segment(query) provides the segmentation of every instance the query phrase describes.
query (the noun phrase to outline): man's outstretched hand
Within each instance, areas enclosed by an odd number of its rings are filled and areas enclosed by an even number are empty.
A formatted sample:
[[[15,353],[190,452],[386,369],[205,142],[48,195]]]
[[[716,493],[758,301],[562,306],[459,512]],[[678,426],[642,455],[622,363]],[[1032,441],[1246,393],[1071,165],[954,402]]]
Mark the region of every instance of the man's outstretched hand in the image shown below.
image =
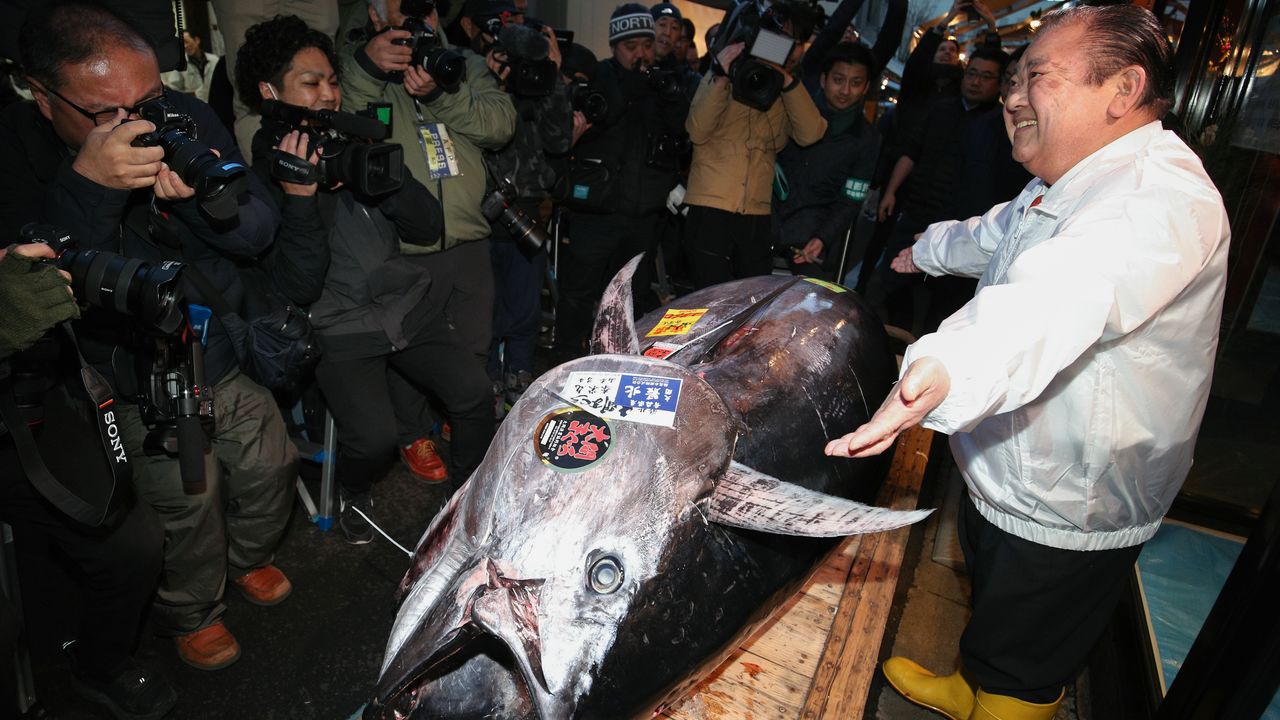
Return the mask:
[[[914,361],[906,373],[894,387],[882,405],[868,422],[851,433],[828,443],[825,449],[827,455],[842,457],[864,457],[880,454],[890,447],[899,434],[916,425],[947,398],[950,388],[950,376],[939,360],[931,356]]]

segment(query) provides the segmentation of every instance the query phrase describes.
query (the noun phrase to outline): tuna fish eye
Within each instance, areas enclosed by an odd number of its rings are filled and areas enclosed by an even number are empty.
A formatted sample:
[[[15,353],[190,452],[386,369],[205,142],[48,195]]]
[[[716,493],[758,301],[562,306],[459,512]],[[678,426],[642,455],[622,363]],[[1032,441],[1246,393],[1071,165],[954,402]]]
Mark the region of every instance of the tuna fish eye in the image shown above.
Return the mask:
[[[620,588],[625,578],[624,570],[619,559],[612,555],[604,555],[590,561],[587,573],[588,586],[593,591],[599,594],[612,594]]]

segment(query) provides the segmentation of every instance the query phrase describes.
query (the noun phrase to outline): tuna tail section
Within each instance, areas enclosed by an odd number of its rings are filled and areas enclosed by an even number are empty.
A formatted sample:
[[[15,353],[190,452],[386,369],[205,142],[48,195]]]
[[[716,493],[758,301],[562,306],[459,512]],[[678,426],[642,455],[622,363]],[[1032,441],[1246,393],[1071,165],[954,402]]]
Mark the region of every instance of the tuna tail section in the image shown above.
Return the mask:
[[[592,354],[615,354],[638,355],[640,351],[635,325],[632,280],[637,268],[643,257],[643,252],[628,262],[614,277],[603,294],[599,312],[593,331],[590,345]]]
[[[928,516],[933,510],[900,511],[866,505],[850,500],[810,490],[732,462],[729,469],[706,500],[704,509],[710,520],[725,525],[775,534],[814,537],[835,537],[886,531],[912,524]]]

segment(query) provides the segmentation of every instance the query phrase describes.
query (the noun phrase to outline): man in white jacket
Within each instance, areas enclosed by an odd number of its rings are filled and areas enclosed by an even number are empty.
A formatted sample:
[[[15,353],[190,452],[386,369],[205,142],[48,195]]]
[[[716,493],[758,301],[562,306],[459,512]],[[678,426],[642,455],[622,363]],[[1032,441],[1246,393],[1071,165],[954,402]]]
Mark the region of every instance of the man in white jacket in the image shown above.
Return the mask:
[[[893,261],[896,271],[980,277],[979,290],[968,304],[907,350],[899,383],[869,423],[827,445],[828,455],[863,456],[885,451],[900,432],[918,423],[951,435],[951,446],[970,493],[961,510],[960,535],[972,581],[972,616],[959,643],[963,669],[941,678],[902,657],[885,661],[885,676],[905,697],[954,719],[1052,719],[1065,685],[1073,680],[1112,613],[1141,545],[1153,535],[1189,471],[1195,440],[1208,396],[1225,285],[1229,227],[1221,199],[1194,152],[1159,123],[1172,102],[1171,50],[1154,15],[1134,5],[1075,8],[1048,15],[1017,69],[1004,114],[1016,158],[1036,177],[1018,197],[978,218],[934,224]]]

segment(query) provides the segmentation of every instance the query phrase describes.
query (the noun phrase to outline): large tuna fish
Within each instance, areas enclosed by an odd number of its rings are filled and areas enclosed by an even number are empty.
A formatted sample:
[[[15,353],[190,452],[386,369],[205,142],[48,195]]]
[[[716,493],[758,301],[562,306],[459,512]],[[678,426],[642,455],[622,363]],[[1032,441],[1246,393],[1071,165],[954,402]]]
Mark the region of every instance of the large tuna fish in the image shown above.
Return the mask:
[[[892,385],[893,369],[883,330],[851,292],[798,278],[755,278],[703,290],[632,323],[630,286],[634,260],[607,289],[593,341],[599,354],[558,366],[534,383],[507,417],[480,468],[428,527],[401,587],[401,606],[387,648],[380,680],[364,718],[567,720],[648,717],[661,702],[687,690],[798,585],[839,535],[888,529],[919,520],[926,512],[900,513],[869,507],[845,498],[872,496],[883,467],[822,455],[825,442],[867,420]]]

